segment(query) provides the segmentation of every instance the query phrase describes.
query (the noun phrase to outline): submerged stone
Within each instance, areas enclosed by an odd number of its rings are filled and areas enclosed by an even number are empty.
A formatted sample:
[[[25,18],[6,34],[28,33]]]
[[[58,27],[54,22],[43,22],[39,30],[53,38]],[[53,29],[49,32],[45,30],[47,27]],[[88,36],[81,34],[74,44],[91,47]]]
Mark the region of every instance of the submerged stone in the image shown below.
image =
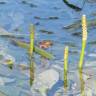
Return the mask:
[[[59,79],[59,74],[56,70],[52,69],[49,69],[41,73],[35,78],[34,83],[31,89],[31,91],[36,90],[37,90],[43,95],[41,96],[46,96],[46,91],[52,87]]]

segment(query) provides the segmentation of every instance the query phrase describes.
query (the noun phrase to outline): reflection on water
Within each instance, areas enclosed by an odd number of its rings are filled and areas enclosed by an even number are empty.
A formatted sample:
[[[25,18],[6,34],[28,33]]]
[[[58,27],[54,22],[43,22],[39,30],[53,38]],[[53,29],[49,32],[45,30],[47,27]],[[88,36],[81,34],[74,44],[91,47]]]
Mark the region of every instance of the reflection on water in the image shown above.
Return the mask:
[[[85,96],[85,83],[83,79],[83,75],[82,70],[79,70],[80,83],[81,87],[81,94],[80,92],[81,96]]]
[[[68,85],[67,74],[67,72],[64,72],[64,89],[66,92]]]

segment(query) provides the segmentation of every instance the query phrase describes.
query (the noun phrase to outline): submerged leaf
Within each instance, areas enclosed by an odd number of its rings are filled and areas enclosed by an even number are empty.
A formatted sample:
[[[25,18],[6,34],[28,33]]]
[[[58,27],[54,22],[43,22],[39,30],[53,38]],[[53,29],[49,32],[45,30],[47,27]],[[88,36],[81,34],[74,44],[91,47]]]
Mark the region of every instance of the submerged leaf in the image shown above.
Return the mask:
[[[55,57],[53,55],[49,53],[42,49],[35,46],[34,47],[34,52],[35,52],[40,55],[44,57],[49,59],[53,59]],[[29,44],[28,44],[25,42],[19,41],[15,39],[11,40],[14,41],[12,43],[20,47],[28,49],[29,48]]]

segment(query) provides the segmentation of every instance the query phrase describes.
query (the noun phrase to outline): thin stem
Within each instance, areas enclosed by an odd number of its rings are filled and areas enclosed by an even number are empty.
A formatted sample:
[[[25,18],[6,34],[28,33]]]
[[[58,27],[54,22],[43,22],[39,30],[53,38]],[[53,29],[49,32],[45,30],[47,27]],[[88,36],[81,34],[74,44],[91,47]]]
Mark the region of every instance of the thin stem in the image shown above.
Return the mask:
[[[34,46],[34,32],[35,30],[34,25],[30,25],[30,43],[29,47],[30,45],[29,51],[29,55],[32,57]]]
[[[35,33],[34,29],[35,30],[33,25],[30,25],[30,38],[29,51],[29,55],[30,67],[30,85],[32,85],[34,80],[34,65],[33,56],[34,44],[34,31]]]
[[[68,87],[67,86],[67,78],[68,66],[68,52],[69,48],[67,47],[65,47],[64,54],[64,88]]]

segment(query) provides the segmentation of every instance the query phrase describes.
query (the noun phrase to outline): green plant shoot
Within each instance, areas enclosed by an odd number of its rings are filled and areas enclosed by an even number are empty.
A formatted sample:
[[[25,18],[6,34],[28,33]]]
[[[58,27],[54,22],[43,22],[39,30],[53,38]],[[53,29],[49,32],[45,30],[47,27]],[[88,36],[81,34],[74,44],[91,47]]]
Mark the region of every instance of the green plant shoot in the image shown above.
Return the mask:
[[[82,17],[82,36],[83,34],[82,39],[82,48],[80,56],[79,67],[81,70],[83,66],[84,56],[86,46],[87,36],[87,30],[86,17],[84,14]]]
[[[30,44],[29,51],[29,55],[32,57],[34,46],[34,32],[35,28],[34,25],[31,24],[30,27]]]
[[[32,85],[34,80],[34,64],[33,57],[34,43],[34,31],[35,33],[34,29],[35,31],[34,25],[30,25],[30,39],[29,50],[29,54],[30,68],[30,85]]]
[[[67,86],[67,78],[68,66],[68,51],[69,49],[66,45],[64,52],[64,88],[68,87]]]

